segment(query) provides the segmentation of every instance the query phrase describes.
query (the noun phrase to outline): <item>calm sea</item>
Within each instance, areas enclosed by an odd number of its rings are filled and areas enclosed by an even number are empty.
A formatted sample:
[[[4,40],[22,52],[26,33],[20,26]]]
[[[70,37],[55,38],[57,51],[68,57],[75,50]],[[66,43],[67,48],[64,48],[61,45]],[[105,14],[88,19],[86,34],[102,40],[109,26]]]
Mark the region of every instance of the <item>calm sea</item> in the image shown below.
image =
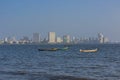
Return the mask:
[[[80,78],[86,78],[89,80],[93,80],[91,79],[98,80],[120,80],[120,45],[118,44],[106,44],[102,45],[98,44],[86,44],[84,45],[81,44],[77,45],[69,45],[69,49],[65,51],[61,50],[57,51],[38,51],[39,48],[55,48],[53,47],[61,48],[65,46],[61,45],[0,45],[0,80],[80,80]],[[94,48],[98,48],[98,52],[94,53],[82,53],[78,51],[81,49],[96,49]]]

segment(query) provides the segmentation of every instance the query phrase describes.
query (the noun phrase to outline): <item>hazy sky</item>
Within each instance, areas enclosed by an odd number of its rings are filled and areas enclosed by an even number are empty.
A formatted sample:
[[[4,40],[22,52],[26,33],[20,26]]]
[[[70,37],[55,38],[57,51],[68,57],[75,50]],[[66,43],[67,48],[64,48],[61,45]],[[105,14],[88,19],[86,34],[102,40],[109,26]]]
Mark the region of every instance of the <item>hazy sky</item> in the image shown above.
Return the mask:
[[[114,41],[120,41],[120,0],[0,0],[0,38],[2,38],[8,36],[15,36],[19,37],[26,36],[32,37],[32,33],[37,32],[41,33],[41,36],[47,36],[48,32],[52,31],[56,32],[58,36],[66,34],[68,34],[72,36],[83,37],[97,37],[97,35],[100,31],[102,33],[111,40]]]

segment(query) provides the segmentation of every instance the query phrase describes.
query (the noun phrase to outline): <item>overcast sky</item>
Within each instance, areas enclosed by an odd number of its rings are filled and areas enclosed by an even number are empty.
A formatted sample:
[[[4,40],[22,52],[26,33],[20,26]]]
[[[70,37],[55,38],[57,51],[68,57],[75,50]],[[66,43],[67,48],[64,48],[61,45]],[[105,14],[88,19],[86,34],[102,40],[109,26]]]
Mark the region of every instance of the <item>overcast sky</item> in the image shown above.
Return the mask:
[[[53,31],[59,36],[61,36],[65,34],[68,34],[72,36],[81,37],[97,37],[97,34],[100,32],[104,34],[104,36],[108,37],[110,40],[115,41],[120,41],[120,0],[0,0],[0,38],[11,36],[15,36],[18,37],[27,36],[31,37],[34,32],[37,32],[41,34],[41,36],[47,36],[48,32]]]

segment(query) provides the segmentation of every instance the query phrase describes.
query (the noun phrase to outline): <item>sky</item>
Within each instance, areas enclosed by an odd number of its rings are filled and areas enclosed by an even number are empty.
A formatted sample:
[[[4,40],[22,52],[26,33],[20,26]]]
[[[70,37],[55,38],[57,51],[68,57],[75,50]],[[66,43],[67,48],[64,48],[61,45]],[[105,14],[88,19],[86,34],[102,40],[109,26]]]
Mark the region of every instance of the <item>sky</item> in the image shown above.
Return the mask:
[[[58,36],[67,35],[65,34],[77,37],[97,37],[98,33],[103,33],[104,36],[109,38],[112,41],[120,41],[120,36],[119,38],[120,30],[120,0],[0,0],[0,38],[2,38],[10,36],[17,36],[15,37],[20,38],[23,36],[27,36],[32,37],[32,34],[36,32],[40,33],[42,37],[47,37],[48,32],[52,31],[56,32],[57,37]]]

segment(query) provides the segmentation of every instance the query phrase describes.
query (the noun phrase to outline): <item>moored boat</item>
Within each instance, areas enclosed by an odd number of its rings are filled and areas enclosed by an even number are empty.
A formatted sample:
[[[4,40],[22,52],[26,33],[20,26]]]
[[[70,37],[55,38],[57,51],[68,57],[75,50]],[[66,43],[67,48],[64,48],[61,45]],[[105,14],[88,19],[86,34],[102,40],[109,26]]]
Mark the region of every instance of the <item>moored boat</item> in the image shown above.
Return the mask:
[[[37,49],[40,51],[57,51],[59,49],[57,48],[46,48],[42,49]]]
[[[68,48],[69,47],[65,47],[63,48],[42,48],[37,50],[42,51],[54,51],[63,50],[67,50]]]
[[[98,51],[97,47],[96,49],[86,49],[88,50],[84,49],[85,50],[80,49],[80,52],[97,52]]]

